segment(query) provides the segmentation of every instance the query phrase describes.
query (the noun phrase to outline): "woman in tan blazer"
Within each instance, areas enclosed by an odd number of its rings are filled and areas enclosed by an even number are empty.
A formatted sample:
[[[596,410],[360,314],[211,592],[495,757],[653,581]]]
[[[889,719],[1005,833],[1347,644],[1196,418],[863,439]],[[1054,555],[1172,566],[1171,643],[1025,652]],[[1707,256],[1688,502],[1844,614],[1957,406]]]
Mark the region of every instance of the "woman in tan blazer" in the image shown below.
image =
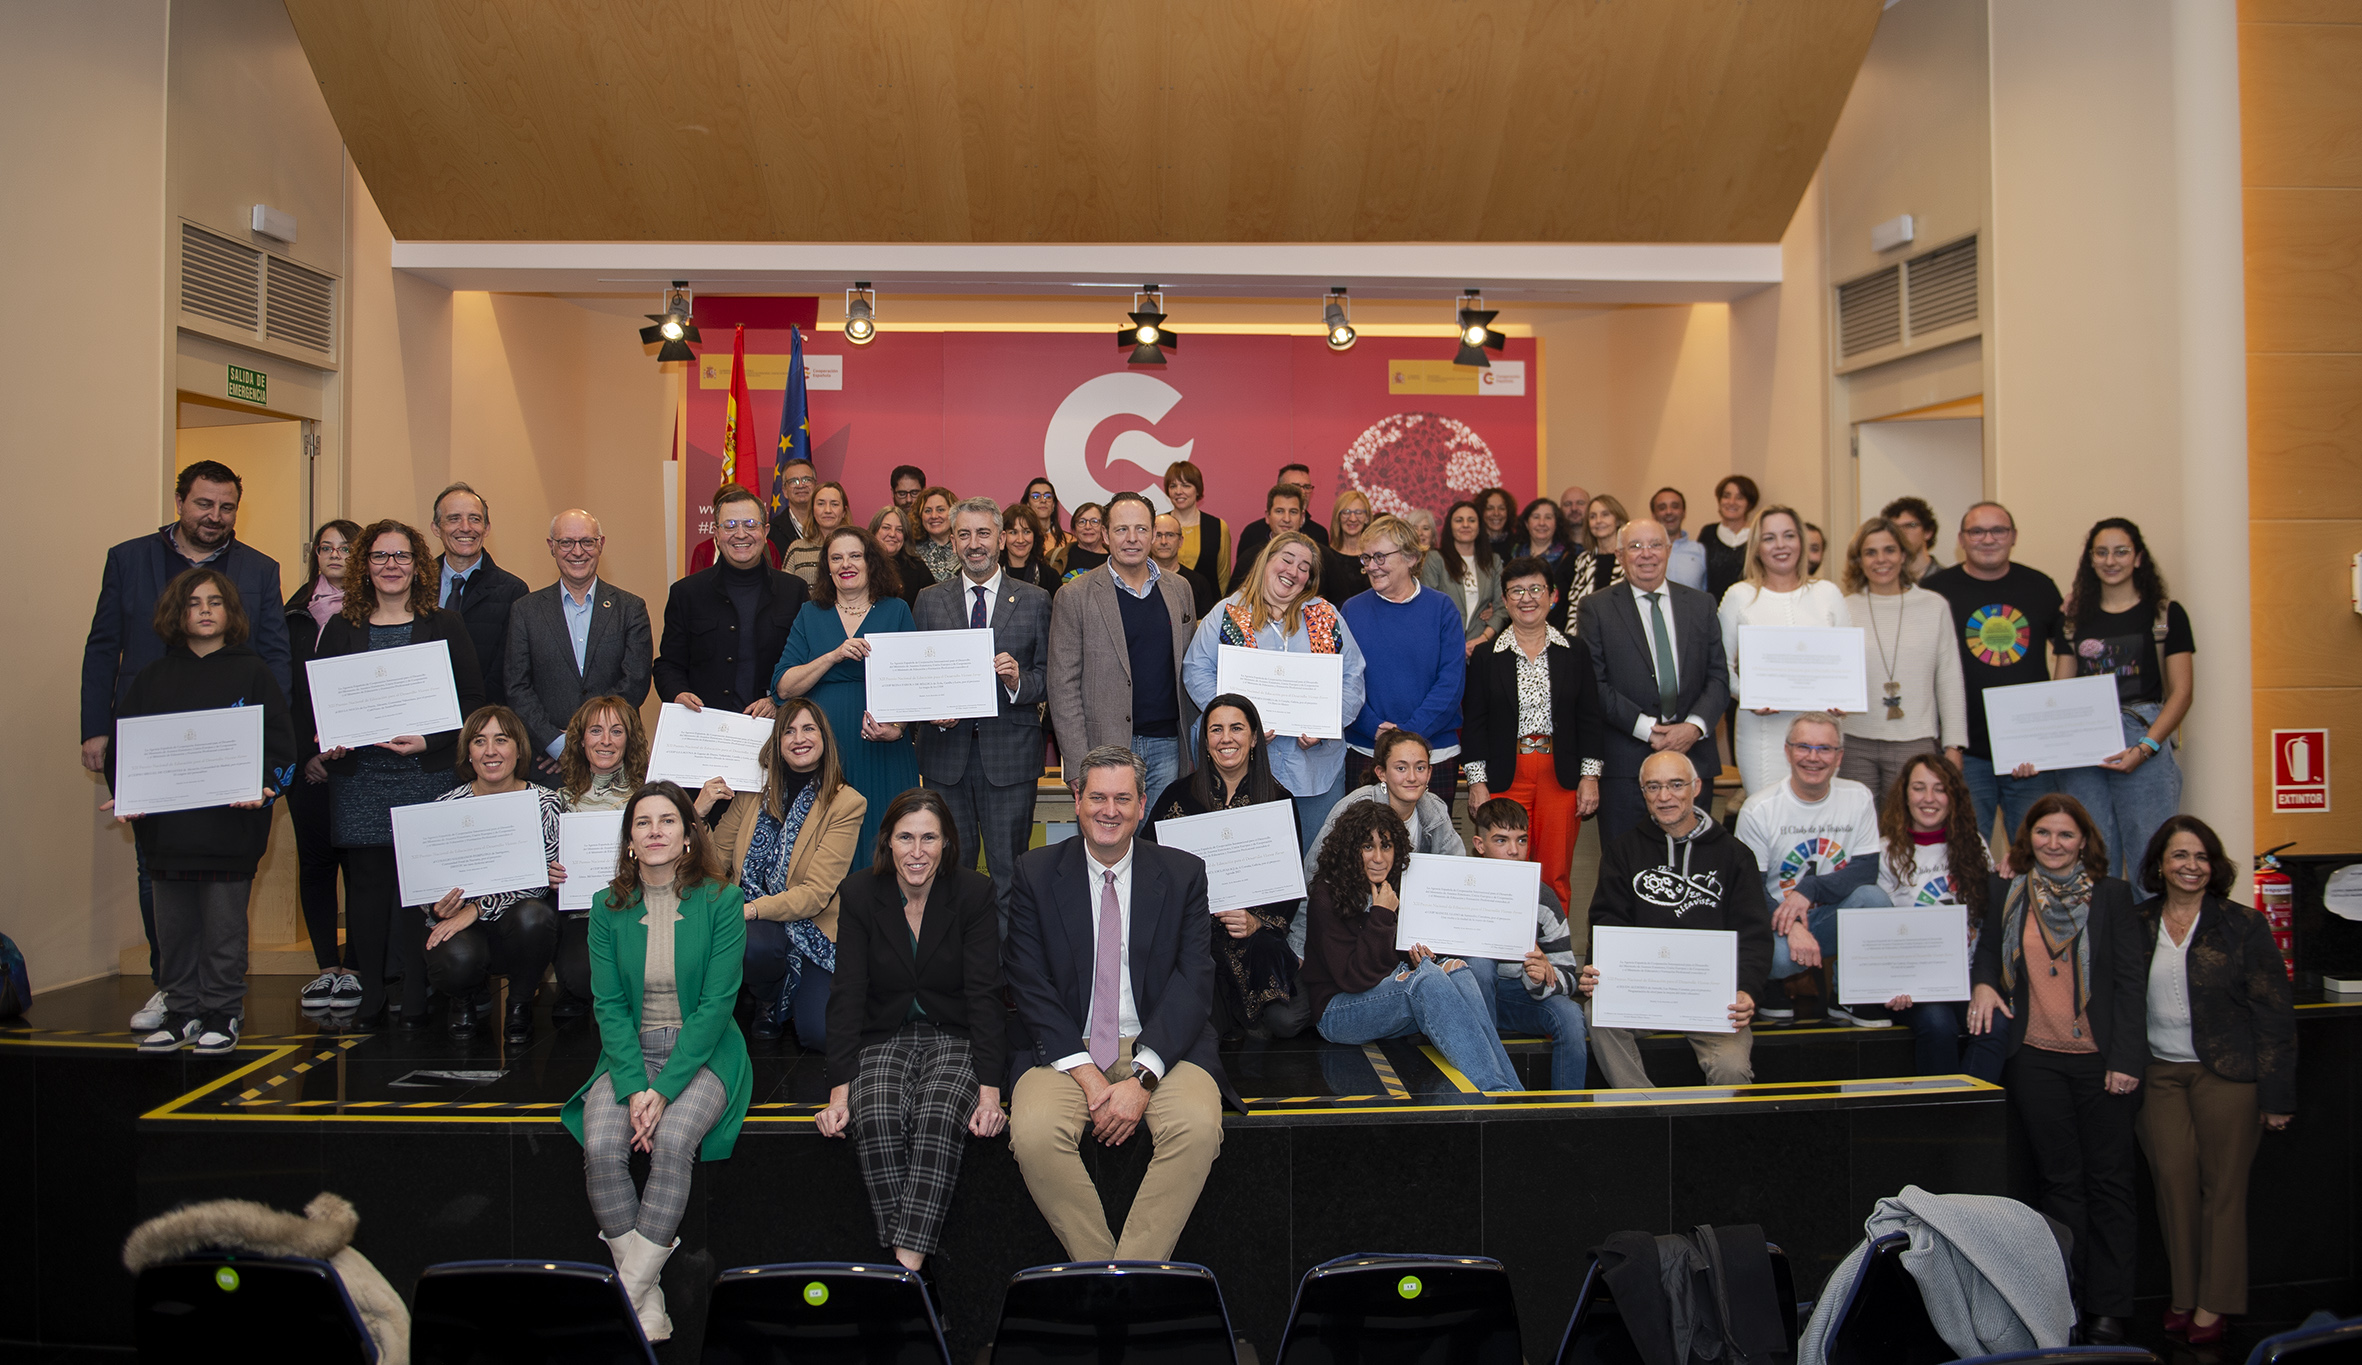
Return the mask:
[[[835,739],[824,712],[809,697],[794,697],[780,703],[772,741],[761,758],[765,773],[763,791],[735,797],[714,832],[721,868],[744,891],[746,926],[744,980],[759,1006],[752,1031],[756,1039],[778,1039],[792,1015],[801,1047],[818,1051],[825,1046],[829,994],[834,972],[840,885],[852,866],[867,805],[863,796],[844,781]]]

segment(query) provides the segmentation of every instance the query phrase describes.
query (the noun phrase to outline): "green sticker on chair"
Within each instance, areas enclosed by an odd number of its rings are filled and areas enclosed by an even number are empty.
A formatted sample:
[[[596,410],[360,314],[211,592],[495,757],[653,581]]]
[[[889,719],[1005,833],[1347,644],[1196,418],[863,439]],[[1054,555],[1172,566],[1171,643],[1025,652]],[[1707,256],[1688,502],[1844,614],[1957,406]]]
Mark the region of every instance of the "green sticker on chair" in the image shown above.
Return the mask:
[[[234,1268],[226,1265],[218,1267],[213,1278],[218,1288],[225,1293],[235,1293],[240,1287],[240,1276]]]
[[[1396,1287],[1399,1296],[1407,1300],[1416,1299],[1423,1291],[1422,1281],[1416,1276],[1406,1275],[1399,1280]]]
[[[822,1306],[828,1301],[830,1294],[828,1286],[824,1282],[815,1281],[807,1283],[803,1288],[802,1296],[807,1305],[814,1307]]]

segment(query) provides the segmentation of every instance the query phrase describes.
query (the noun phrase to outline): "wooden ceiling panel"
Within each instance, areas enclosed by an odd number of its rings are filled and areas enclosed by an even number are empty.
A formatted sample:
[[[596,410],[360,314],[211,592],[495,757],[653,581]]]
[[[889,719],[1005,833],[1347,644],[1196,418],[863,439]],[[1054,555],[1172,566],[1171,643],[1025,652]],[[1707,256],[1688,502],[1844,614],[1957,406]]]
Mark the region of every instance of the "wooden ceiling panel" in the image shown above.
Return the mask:
[[[404,240],[1036,242],[1211,241],[1770,241],[1779,238],[1819,158],[1877,22],[1881,0],[1207,0],[1189,4],[1118,0],[285,0],[330,107],[387,221]]]

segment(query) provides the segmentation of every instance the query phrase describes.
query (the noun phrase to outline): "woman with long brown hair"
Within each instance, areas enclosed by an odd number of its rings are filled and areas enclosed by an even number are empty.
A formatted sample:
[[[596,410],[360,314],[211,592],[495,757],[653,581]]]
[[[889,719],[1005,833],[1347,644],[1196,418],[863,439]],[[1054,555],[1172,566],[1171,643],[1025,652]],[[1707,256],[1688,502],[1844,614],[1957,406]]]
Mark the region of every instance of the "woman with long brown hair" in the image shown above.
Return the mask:
[[[523,770],[530,761],[527,725],[512,709],[495,703],[468,715],[459,735],[457,773],[467,780],[435,798],[442,801],[533,791],[538,799],[549,886],[468,896],[455,886],[434,903],[410,907],[428,917],[425,957],[428,980],[451,1002],[447,1028],[454,1039],[473,1039],[479,1015],[492,1007],[478,998],[491,974],[505,975],[509,983],[505,1038],[512,1045],[530,1041],[537,988],[556,953],[559,937],[555,890],[566,878],[558,854],[563,798],[553,789],[527,782]]]
[[[838,889],[859,851],[858,837],[869,806],[864,795],[845,783],[834,732],[818,702],[806,695],[782,701],[760,761],[765,776],[760,792],[732,801],[713,833],[721,872],[741,886],[747,919],[745,981],[758,1006],[751,1032],[756,1039],[777,1039],[792,1017],[800,1045],[814,1052],[823,1048],[836,955],[839,919]]]
[[[332,813],[327,774],[312,733],[297,734],[299,773],[285,790],[298,853],[300,901],[319,975],[301,989],[298,1000],[304,1010],[351,1009],[360,1002],[360,984],[338,935],[338,875],[346,860],[332,838]],[[333,519],[316,529],[309,548],[314,575],[296,588],[284,603],[292,673],[300,678],[328,621],[340,613],[344,598],[343,581],[362,528],[351,520]]]
[[[1918,755],[1942,748],[1957,767],[1968,744],[1967,708],[1959,643],[1949,602],[1939,594],[1914,585],[1904,572],[1906,555],[1900,532],[1885,517],[1863,521],[1847,548],[1841,582],[1849,619],[1865,636],[1866,695],[1871,708],[1842,718],[1847,744],[1839,775],[1860,782],[1881,799]]]
[[[1422,585],[1451,596],[1461,610],[1469,654],[1498,635],[1507,623],[1501,581],[1503,562],[1494,556],[1475,502],[1461,499],[1447,510],[1441,543],[1427,552],[1419,573]]]
[[[637,707],[614,695],[588,697],[569,721],[560,758],[560,795],[565,813],[620,811],[645,778],[651,744]],[[551,1009],[553,1021],[568,1021],[588,1015],[591,1000],[586,911],[559,912],[555,970],[560,992]],[[731,796],[726,783],[716,777],[696,796],[698,815],[705,816],[712,805]]]
[[[745,1040],[731,1020],[740,985],[745,936],[742,894],[717,872],[708,835],[687,794],[670,782],[639,787],[629,799],[614,880],[592,900],[589,937],[601,1051],[597,1068],[562,1110],[562,1121],[584,1147],[588,1199],[647,1340],[664,1341],[672,1332],[658,1280],[688,1201],[693,1163],[728,1158],[752,1099],[751,1069]],[[645,1189],[635,1188],[630,1167],[634,1150],[650,1154]]]
[[[396,913],[397,881],[390,810],[395,806],[434,801],[446,790],[458,757],[456,728],[429,735],[405,735],[358,749],[327,749],[320,754],[330,784],[332,838],[347,857],[346,933],[361,987],[359,1020],[375,1021],[387,1007],[389,974],[404,981],[398,1023],[421,1028],[426,1022],[425,924],[420,916]],[[471,637],[459,613],[436,606],[439,588],[433,558],[419,530],[388,518],[362,530],[345,572],[342,607],[322,628],[312,658],[323,659],[443,641],[460,714],[472,715],[484,702],[480,668]],[[307,671],[297,671],[296,724],[299,733],[317,735]]]

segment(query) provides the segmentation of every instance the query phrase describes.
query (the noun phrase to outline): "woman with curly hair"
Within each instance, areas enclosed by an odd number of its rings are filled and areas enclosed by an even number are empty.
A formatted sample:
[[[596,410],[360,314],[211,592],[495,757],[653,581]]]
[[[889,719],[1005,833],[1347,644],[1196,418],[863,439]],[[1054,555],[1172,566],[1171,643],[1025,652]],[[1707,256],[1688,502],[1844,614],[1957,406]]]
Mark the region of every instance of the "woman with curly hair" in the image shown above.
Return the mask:
[[[1400,882],[1410,849],[1409,831],[1388,803],[1370,800],[1343,807],[1320,852],[1308,899],[1309,930],[1302,979],[1320,1035],[1331,1042],[1353,1045],[1423,1033],[1480,1091],[1524,1090],[1500,1042],[1488,1001],[1492,973],[1476,970],[1460,959],[1440,959],[1424,945],[1395,950]]]

